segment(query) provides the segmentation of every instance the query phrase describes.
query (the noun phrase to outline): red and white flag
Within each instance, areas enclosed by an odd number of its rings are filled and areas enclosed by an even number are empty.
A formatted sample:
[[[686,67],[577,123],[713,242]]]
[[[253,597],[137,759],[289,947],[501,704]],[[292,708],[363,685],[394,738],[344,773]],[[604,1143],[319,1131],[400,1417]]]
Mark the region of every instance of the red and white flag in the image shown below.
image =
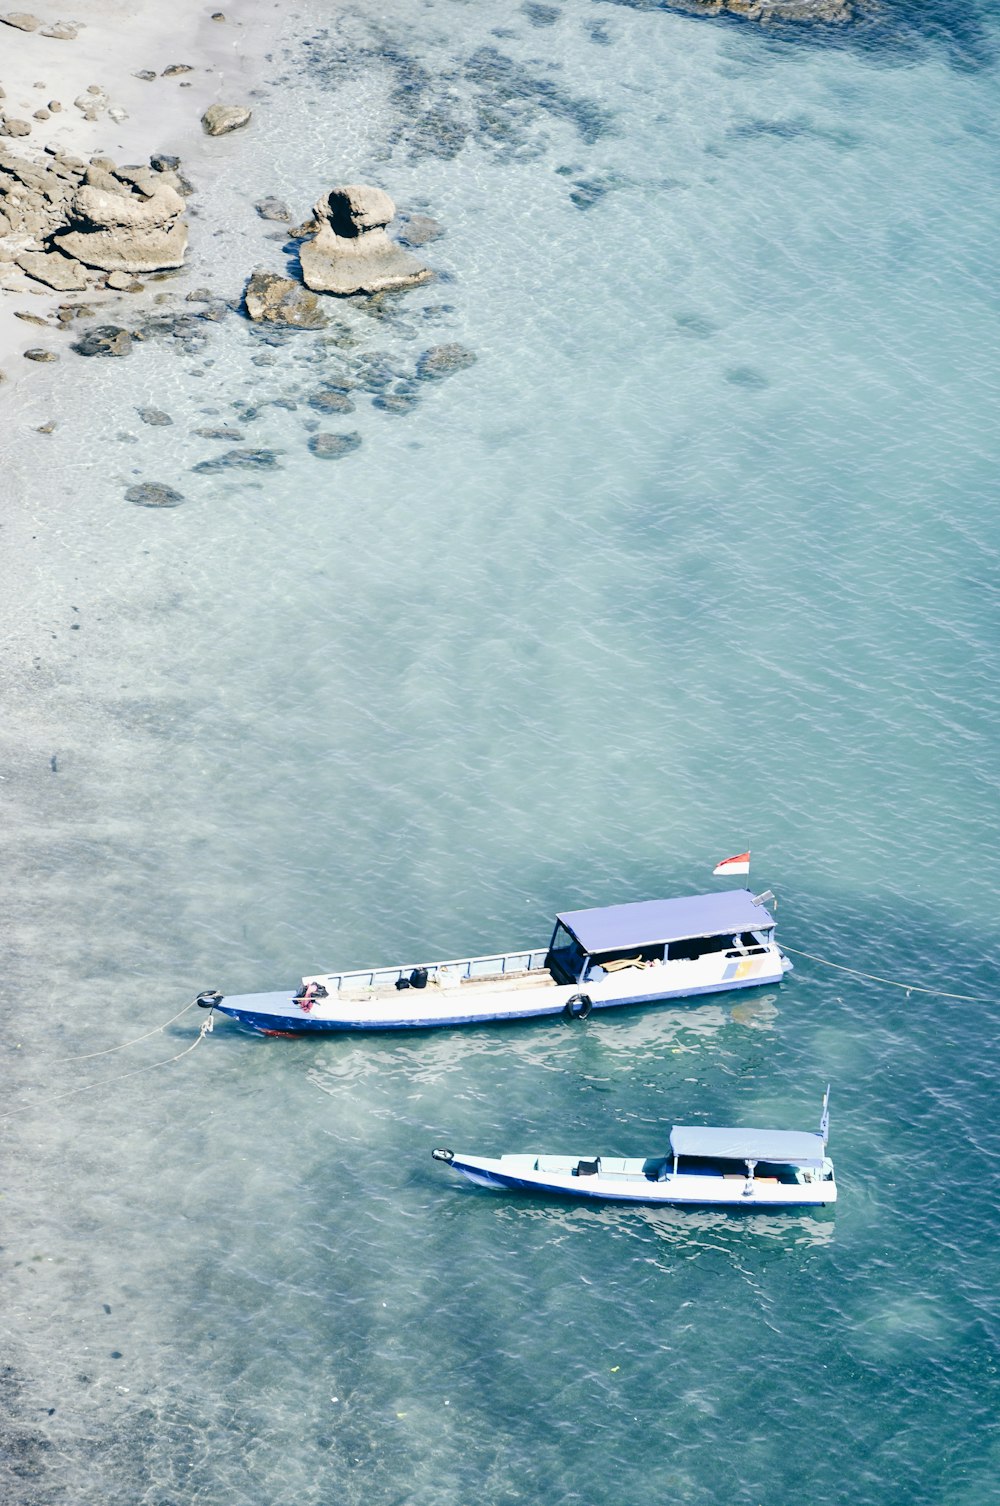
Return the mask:
[[[713,870],[713,876],[749,875],[750,867],[750,850],[728,858],[719,863]]]

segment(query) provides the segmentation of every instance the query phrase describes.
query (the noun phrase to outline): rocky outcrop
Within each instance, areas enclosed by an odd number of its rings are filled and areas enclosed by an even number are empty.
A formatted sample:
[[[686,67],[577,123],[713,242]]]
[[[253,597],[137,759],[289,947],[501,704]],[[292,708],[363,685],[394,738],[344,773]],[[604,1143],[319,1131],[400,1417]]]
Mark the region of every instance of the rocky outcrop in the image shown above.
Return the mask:
[[[16,263],[28,276],[57,291],[82,291],[91,284],[86,268],[81,263],[56,252],[26,252],[16,258]]]
[[[182,266],[188,238],[184,198],[168,183],[151,181],[157,176],[148,170],[123,170],[117,177],[95,170],[96,183],[87,181],[73,196],[69,208],[70,229],[52,235],[55,247],[86,265],[108,271],[140,273]]]
[[[299,249],[304,282],[313,290],[344,295],[401,289],[423,283],[433,275],[429,267],[389,238],[385,228],[395,215],[395,204],[381,189],[360,185],[339,186],[317,202],[315,213],[319,231]]]
[[[0,260],[15,263],[20,272],[57,291],[79,291],[97,281],[97,273],[109,271],[117,288],[135,289],[134,274],[181,265],[187,241],[181,178],[167,163],[177,159],[150,159],[162,167],[118,167],[107,157],[95,156],[89,163],[62,152],[50,151],[46,158],[30,162],[0,145]]]
[[[325,327],[329,320],[320,307],[317,297],[298,283],[265,270],[259,269],[252,274],[245,291],[245,304],[248,315],[254,322],[265,322],[283,326],[312,329]]]

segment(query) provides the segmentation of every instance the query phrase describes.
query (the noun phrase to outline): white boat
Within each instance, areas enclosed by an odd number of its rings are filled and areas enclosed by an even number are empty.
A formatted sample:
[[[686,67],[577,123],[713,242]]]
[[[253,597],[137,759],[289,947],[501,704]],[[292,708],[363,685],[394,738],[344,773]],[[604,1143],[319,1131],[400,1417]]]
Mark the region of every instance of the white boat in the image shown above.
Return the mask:
[[[641,901],[559,914],[548,947],[442,961],[305,975],[299,990],[226,996],[210,990],[198,996],[199,1005],[233,1017],[260,1033],[281,1034],[417,1028],[515,1020],[547,1015],[585,1019],[593,1010],[655,1002],[777,983],[792,966],[774,939],[775,921],[765,906],[774,896],[738,889],[680,898]]]
[[[437,1148],[431,1154],[473,1182],[485,1187],[607,1202],[745,1208],[824,1206],[837,1202],[834,1166],[827,1156],[829,1087],[826,1091],[819,1132],[722,1127],[676,1126],[670,1132],[669,1153],[635,1158],[554,1155],[508,1154],[493,1159]]]

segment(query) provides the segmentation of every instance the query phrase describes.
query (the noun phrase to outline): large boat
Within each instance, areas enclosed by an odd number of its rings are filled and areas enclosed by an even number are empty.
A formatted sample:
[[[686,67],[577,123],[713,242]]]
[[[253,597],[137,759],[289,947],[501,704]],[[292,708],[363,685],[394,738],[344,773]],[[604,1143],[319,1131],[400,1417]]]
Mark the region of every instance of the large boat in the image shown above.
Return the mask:
[[[827,1155],[829,1087],[827,1088],[818,1132],[701,1126],[675,1126],[670,1132],[669,1153],[635,1158],[588,1156],[509,1154],[491,1159],[437,1148],[431,1154],[475,1183],[489,1188],[556,1195],[568,1198],[628,1203],[759,1208],[826,1206],[838,1199],[833,1166]]]
[[[524,1019],[551,1014],[583,1020],[594,1010],[656,1002],[777,983],[792,966],[774,939],[775,921],[765,906],[774,896],[738,889],[682,898],[642,901],[558,914],[548,947],[422,964],[408,964],[305,976],[298,990],[227,996],[209,990],[198,996],[198,1004],[236,1019],[259,1033],[284,1035],[321,1032],[421,1028]]]

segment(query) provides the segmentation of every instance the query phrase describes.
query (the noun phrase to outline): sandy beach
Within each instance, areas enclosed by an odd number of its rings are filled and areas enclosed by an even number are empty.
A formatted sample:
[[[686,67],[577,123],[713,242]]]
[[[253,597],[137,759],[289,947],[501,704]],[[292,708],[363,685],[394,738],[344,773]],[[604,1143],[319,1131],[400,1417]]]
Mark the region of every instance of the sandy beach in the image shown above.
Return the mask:
[[[59,153],[88,161],[99,155],[120,164],[147,164],[152,153],[176,155],[197,178],[202,238],[210,233],[206,176],[210,176],[213,154],[225,149],[225,142],[206,137],[200,117],[212,103],[251,103],[263,53],[268,50],[268,17],[259,7],[241,0],[223,11],[195,0],[180,0],[168,7],[150,7],[121,0],[84,0],[74,8],[73,36],[45,34],[61,31],[61,13],[47,7],[29,14],[39,25],[31,31],[0,21],[0,116],[29,125],[31,133],[0,141],[27,164],[43,164]],[[0,365],[6,389],[37,376],[22,352],[39,344],[39,327],[17,314],[46,318],[68,297],[27,276],[14,264],[14,257],[37,246],[32,237],[22,234],[0,238]],[[122,301],[112,293],[87,293],[87,302],[98,314],[103,304]]]

